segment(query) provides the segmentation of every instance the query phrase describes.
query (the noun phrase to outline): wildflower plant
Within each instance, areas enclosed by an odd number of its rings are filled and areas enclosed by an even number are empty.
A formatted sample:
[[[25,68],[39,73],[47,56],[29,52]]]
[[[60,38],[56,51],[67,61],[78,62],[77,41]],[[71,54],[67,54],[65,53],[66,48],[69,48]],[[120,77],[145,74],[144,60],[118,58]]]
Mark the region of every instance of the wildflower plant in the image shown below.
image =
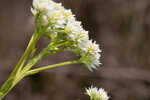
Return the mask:
[[[42,71],[49,69],[66,65],[75,64],[81,64],[79,63],[85,64],[86,67],[91,71],[101,64],[99,60],[101,55],[100,54],[101,50],[99,49],[99,45],[94,41],[89,39],[88,32],[89,31],[84,30],[81,24],[81,22],[76,20],[75,16],[71,11],[70,9],[65,9],[62,5],[61,3],[57,3],[51,0],[33,0],[33,5],[31,9],[32,14],[34,15],[34,31],[30,41],[24,53],[8,79],[2,86],[0,90],[0,99],[1,99],[21,80],[25,77],[31,75],[35,74]],[[79,56],[79,59],[75,59],[77,60],[63,62],[56,64],[46,66],[38,67],[40,68],[31,69],[37,62],[45,57],[53,54],[53,55],[59,52],[63,52],[64,51],[70,51],[74,53],[75,55]],[[46,47],[41,50],[39,54],[35,55],[37,42],[41,37],[46,37],[49,39],[49,43]],[[101,100],[105,100],[107,99],[103,99]],[[27,62],[27,64],[24,63]],[[97,99],[100,100],[102,99]]]

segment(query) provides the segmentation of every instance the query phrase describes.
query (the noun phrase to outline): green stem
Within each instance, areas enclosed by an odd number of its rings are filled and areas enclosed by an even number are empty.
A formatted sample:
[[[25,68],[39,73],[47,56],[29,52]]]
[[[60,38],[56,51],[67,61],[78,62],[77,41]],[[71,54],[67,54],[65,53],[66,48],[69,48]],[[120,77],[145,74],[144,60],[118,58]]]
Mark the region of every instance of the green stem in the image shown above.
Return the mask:
[[[46,66],[39,68],[28,71],[27,71],[29,67],[30,68],[32,65],[33,64],[29,64],[24,68],[28,68],[26,69],[24,69],[24,70],[20,72],[19,76],[14,79],[12,84],[5,93],[5,94],[1,92],[0,93],[0,100],[15,86],[18,82],[26,76],[32,75],[45,70],[49,69],[63,66],[73,64],[77,64],[81,62],[79,60],[75,60],[73,61],[69,61],[65,62],[52,65]],[[38,58],[37,59],[38,61]]]
[[[35,27],[34,34],[33,34],[31,39],[24,53],[20,59],[16,66],[9,77],[7,81],[6,80],[0,89],[0,99],[2,99],[18,82],[15,80],[18,79],[18,76],[20,80],[21,78],[22,80],[23,76],[19,74],[22,74],[22,69],[27,58],[29,54],[33,49],[34,51],[34,48],[37,42],[43,34],[44,33],[41,28],[41,23],[40,25],[41,21],[41,14],[40,14],[36,16],[35,21]],[[32,53],[31,56],[32,58]],[[33,63],[32,65],[34,65]]]
[[[28,45],[26,50],[25,51],[23,55],[19,61],[11,75],[13,76],[16,75],[16,71],[20,70],[19,71],[22,69],[22,68],[26,59],[28,55],[31,51],[39,39],[39,34],[34,33]],[[20,66],[21,64],[22,66]]]
[[[39,68],[32,70],[30,70],[32,67],[33,66],[41,59],[46,56],[50,54],[48,53],[55,53],[51,51],[55,50],[53,51],[55,51],[56,48],[63,45],[68,44],[68,42],[63,42],[59,44],[56,45],[52,44],[51,44],[41,52],[40,51],[39,55],[34,58],[32,58],[32,53],[34,54],[34,52],[32,52],[31,55],[31,59],[29,59],[29,61],[25,67],[23,68],[25,62],[29,54],[33,49],[34,51],[34,48],[37,42],[40,38],[42,34],[34,33],[27,47],[27,48],[22,56],[19,61],[15,68],[8,79],[2,86],[0,90],[0,99],[2,99],[20,80],[24,77],[28,75],[33,75],[31,74],[37,73],[44,70],[57,67],[60,66],[67,65],[71,64],[80,63],[79,61],[70,61],[61,63],[48,66],[42,67],[43,68]],[[56,51],[57,53],[57,50]],[[52,52],[49,52],[50,51]]]
[[[29,61],[27,65],[25,66],[21,72],[22,73],[24,73],[28,71],[29,70],[31,70],[29,69],[33,67],[31,66],[34,66],[39,60],[43,58],[43,55],[39,54],[38,56]]]
[[[24,53],[17,64],[15,68],[11,74],[7,81],[5,81],[5,82],[2,86],[0,90],[0,99],[1,99],[12,89],[16,75],[17,77],[20,72],[25,62],[28,55],[31,51],[39,39],[40,37],[40,35],[36,33],[34,33],[26,49]]]
[[[75,60],[73,61],[68,61],[56,64],[46,66],[35,69],[28,71],[25,73],[25,76],[32,75],[45,70],[49,69],[63,66],[73,64],[77,64],[81,62],[79,60]]]

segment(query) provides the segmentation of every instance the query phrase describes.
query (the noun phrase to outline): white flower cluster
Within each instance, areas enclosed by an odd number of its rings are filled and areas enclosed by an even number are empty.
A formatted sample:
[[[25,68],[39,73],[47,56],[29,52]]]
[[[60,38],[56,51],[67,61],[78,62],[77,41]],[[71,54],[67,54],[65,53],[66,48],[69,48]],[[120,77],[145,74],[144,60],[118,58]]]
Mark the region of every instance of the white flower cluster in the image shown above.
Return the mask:
[[[82,56],[84,57],[83,63],[85,63],[91,72],[93,70],[91,69],[96,69],[97,68],[96,65],[97,67],[100,63],[99,58],[100,60],[101,55],[98,53],[102,51],[99,49],[99,45],[95,43],[97,42],[93,42],[90,40],[87,46],[88,49],[86,50],[86,54],[82,54],[86,56]]]
[[[91,86],[90,88],[86,89],[86,94],[89,95],[92,100],[108,100],[109,98],[106,91],[105,90],[101,88],[99,89],[95,87]]]
[[[101,52],[98,45],[94,42],[91,41],[93,40],[89,40],[88,31],[85,31],[82,26],[80,21],[78,21],[75,19],[75,15],[72,14],[71,10],[68,10],[64,8],[61,4],[62,3],[57,3],[51,0],[33,0],[33,8],[31,9],[32,13],[36,16],[38,13],[42,13],[42,25],[49,25],[48,28],[48,29],[56,31],[54,33],[57,38],[58,32],[57,32],[59,29],[59,33],[61,29],[61,32],[66,33],[68,42],[69,41],[73,41],[74,42],[73,46],[79,50],[77,51],[80,51],[81,58],[85,58],[82,61],[82,63],[86,64],[89,69],[92,70],[92,68],[96,69],[96,66],[99,66],[100,62],[99,60],[100,56],[99,52]],[[60,40],[61,42],[61,39]],[[72,50],[73,52],[73,49]]]

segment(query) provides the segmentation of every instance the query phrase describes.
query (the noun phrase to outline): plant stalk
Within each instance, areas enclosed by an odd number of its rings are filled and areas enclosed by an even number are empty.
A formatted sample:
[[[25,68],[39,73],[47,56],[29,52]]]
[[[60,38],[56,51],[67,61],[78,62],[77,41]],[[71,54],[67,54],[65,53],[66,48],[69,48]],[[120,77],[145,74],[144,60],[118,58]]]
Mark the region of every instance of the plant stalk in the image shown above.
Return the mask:
[[[7,94],[12,88],[13,87],[15,86],[14,82],[16,77],[19,75],[22,68],[23,67],[26,60],[26,59],[33,48],[36,44],[40,37],[38,33],[34,33],[33,36],[32,36],[30,41],[24,53],[17,64],[15,68],[8,79],[8,80],[5,81],[0,90],[0,100],[5,96],[7,95]]]
[[[26,76],[32,75],[40,72],[45,70],[53,68],[60,67],[67,65],[74,64],[79,64],[81,62],[79,60],[76,60],[72,61],[68,61],[56,64],[46,66],[34,69],[26,72],[25,75]]]

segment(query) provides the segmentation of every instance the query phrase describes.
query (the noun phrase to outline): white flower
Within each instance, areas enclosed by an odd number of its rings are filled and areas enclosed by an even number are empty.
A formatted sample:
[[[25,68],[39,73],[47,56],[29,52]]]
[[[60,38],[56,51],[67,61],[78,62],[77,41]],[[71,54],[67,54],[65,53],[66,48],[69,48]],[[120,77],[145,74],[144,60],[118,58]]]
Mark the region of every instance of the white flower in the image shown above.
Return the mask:
[[[86,89],[86,94],[89,95],[92,100],[108,100],[109,98],[106,91],[105,90],[101,88],[99,89],[95,87],[91,86],[91,87]]]
[[[47,10],[48,5],[49,6],[48,2],[50,1],[48,0],[33,0],[33,7],[37,10],[42,11],[43,10]]]
[[[88,31],[83,30],[81,31],[77,34],[77,38],[76,39],[78,40],[76,40],[78,44],[78,46],[82,51],[82,53],[85,53],[87,51],[88,47],[86,46],[88,46],[90,41],[89,40]]]
[[[49,32],[49,34],[54,34],[48,36],[53,36],[53,39],[57,38],[57,42],[59,43],[59,41],[70,41],[75,43],[71,45],[70,46],[70,50],[80,55],[82,59],[82,63],[86,64],[89,70],[96,69],[96,66],[99,66],[100,62],[99,60],[100,56],[99,51],[100,53],[99,45],[94,42],[94,44],[90,39],[89,41],[88,31],[84,30],[82,26],[80,21],[77,21],[74,14],[73,15],[70,9],[65,9],[62,5],[61,3],[57,3],[51,0],[33,0],[33,8],[31,8],[33,15],[41,14],[41,22],[40,20],[42,27],[45,26],[47,27],[46,33],[47,32]],[[64,34],[64,36],[60,35],[63,34]],[[48,27],[47,26],[48,24]],[[64,33],[61,33],[62,32]],[[67,49],[68,51],[68,48]]]
[[[31,8],[31,10],[34,16],[35,15],[38,13],[42,12],[43,15],[41,15],[45,17],[42,17],[43,23],[41,24],[45,25],[49,23],[46,23],[50,21],[49,20],[56,25],[53,25],[58,28],[62,28],[65,26],[62,24],[65,24],[65,19],[63,14],[64,8],[61,4],[62,3],[56,3],[51,0],[33,0],[33,8]]]
[[[99,46],[99,45],[95,43],[97,42],[92,42],[92,41],[91,39],[88,43],[88,46],[87,44],[85,48],[87,48],[86,52],[82,54],[83,58],[83,63],[86,64],[89,70],[92,71],[92,69],[96,69],[98,65],[99,66],[101,64],[100,61],[101,54],[100,56],[101,49],[100,51]]]

